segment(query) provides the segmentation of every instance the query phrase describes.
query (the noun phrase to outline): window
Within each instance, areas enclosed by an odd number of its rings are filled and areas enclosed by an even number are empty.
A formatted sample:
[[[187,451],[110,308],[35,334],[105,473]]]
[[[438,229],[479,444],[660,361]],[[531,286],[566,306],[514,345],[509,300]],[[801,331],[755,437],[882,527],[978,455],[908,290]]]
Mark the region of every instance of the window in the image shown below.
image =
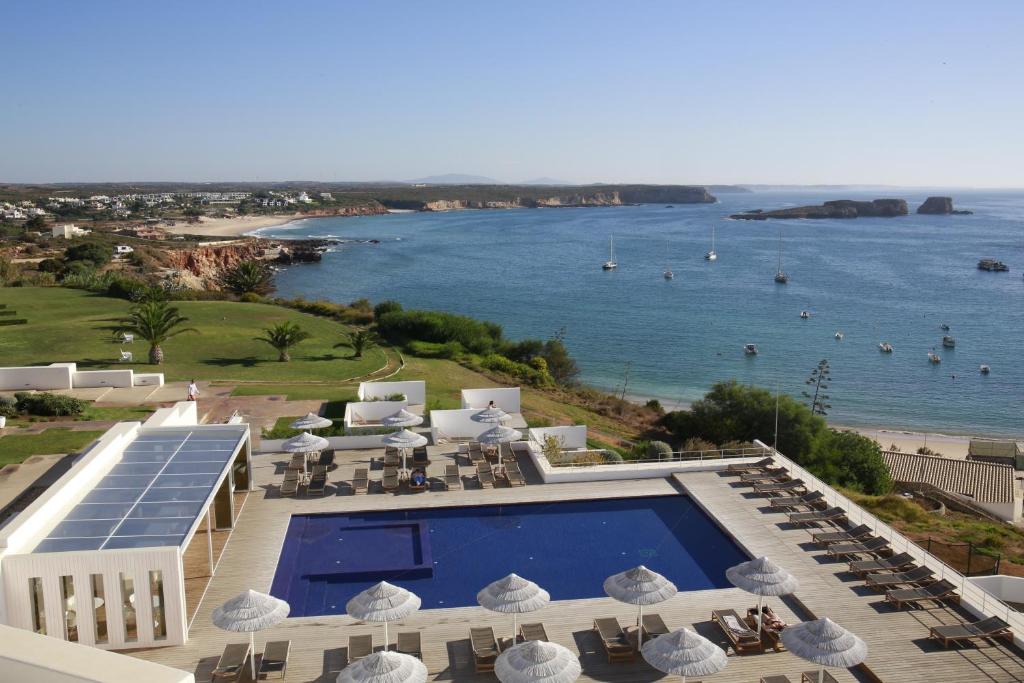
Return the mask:
[[[37,633],[45,635],[47,633],[46,626],[45,606],[42,579],[38,577],[29,578],[29,583],[32,618],[32,630]]]
[[[121,589],[122,609],[124,617],[125,635],[125,642],[133,642],[137,640],[138,636],[136,612],[136,598],[133,578],[121,573],[120,577]]]
[[[95,643],[100,644],[108,642],[106,610],[104,587],[102,574],[93,574],[90,578],[92,589],[92,596],[94,607],[93,613],[94,617]]]
[[[158,570],[149,571],[150,592],[153,608],[154,634],[154,640],[166,639],[167,635],[167,629],[165,617],[164,592],[163,589],[162,572]]]
[[[88,610],[88,601],[83,601],[82,605],[77,605],[75,594],[73,576],[61,576],[59,580],[64,618],[64,635],[65,639],[71,642],[78,642],[78,612],[84,610]]]

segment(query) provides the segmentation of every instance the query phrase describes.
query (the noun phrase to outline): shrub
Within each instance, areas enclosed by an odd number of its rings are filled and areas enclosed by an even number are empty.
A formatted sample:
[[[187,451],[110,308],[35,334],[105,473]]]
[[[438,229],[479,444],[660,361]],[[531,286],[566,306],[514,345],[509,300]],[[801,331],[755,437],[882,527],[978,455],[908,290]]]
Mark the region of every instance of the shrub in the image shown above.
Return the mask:
[[[659,400],[655,399],[649,399],[644,406],[662,415],[665,412],[663,407]]]
[[[72,246],[66,249],[64,253],[64,259],[68,262],[80,262],[91,263],[94,268],[104,265],[110,261],[112,257],[112,252],[110,248],[95,242],[88,242]]]
[[[369,300],[365,298],[361,298],[353,301],[349,305],[349,307],[356,310],[364,312],[373,312],[373,308]]]
[[[697,437],[692,437],[684,442],[682,449],[684,451],[709,451],[718,450],[717,444]]]
[[[374,306],[373,311],[374,319],[378,320],[387,313],[396,312],[403,310],[401,305],[399,302],[392,300],[385,300]]]
[[[455,360],[463,356],[466,350],[458,342],[438,343],[416,341],[412,341],[405,346],[406,350],[412,355],[427,358],[433,358]]]
[[[37,269],[41,272],[54,273],[58,273],[62,271],[64,267],[63,262],[57,259],[51,258],[45,258],[37,264]]]
[[[17,392],[15,396],[17,411],[31,415],[44,416],[70,416],[82,414],[87,406],[86,402],[73,397],[44,392],[38,393]]]
[[[385,396],[384,400],[389,401],[402,401],[406,400],[406,395],[403,393],[393,393]]]
[[[491,353],[501,340],[502,336],[501,327],[493,323],[476,320],[470,317],[434,311],[409,310],[390,312],[382,315],[378,323],[378,330],[382,337],[394,343],[406,344],[413,341],[423,341],[439,343],[458,342],[470,352],[485,355]]]
[[[538,371],[529,365],[513,361],[499,354],[493,353],[484,357],[480,363],[481,367],[490,370],[503,373],[519,379],[524,380],[532,384],[540,384],[545,380]]]
[[[673,452],[671,447],[667,442],[655,440],[648,443],[646,451],[646,456],[648,459],[667,460],[671,459]]]
[[[239,301],[247,303],[265,303],[265,298],[259,294],[252,292],[246,292],[239,297]]]
[[[0,416],[8,417],[12,417],[18,413],[17,401],[14,397],[5,395],[0,397]]]
[[[136,279],[119,276],[114,276],[109,283],[106,290],[107,295],[113,297],[136,301],[143,297],[150,288],[146,283]]]

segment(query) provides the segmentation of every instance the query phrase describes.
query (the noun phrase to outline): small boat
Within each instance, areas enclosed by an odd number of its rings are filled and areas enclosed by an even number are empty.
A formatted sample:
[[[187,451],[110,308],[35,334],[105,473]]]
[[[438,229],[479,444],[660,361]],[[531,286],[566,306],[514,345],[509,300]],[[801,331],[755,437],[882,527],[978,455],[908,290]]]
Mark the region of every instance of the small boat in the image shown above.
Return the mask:
[[[979,368],[979,372],[982,374],[987,375],[990,373],[990,369],[989,365],[985,364],[981,364]]]
[[[747,355],[758,355],[758,349],[756,345],[757,344],[749,343],[744,345],[744,353]]]
[[[941,357],[933,351],[927,353],[928,359],[931,364],[937,364],[941,363]]]
[[[834,338],[839,341],[843,340],[844,336],[843,332],[842,331],[838,331],[834,333]]]
[[[666,205],[665,208],[674,208],[674,205]]]
[[[614,257],[614,249],[613,236],[610,236],[610,246],[609,259],[602,265],[602,269],[606,271],[613,270],[617,268],[617,264]]]
[[[673,271],[669,270],[665,270],[663,274],[664,279],[669,280],[673,279],[674,275]]]
[[[715,250],[715,229],[716,228],[712,227],[712,241],[711,250],[707,252],[704,256],[705,260],[712,261],[717,260],[717,254]]]
[[[950,330],[950,326],[944,323],[940,325],[940,329],[947,332]]]
[[[778,267],[777,272],[774,277],[774,281],[780,284],[784,284],[788,283],[788,276],[782,269],[782,234],[780,230],[779,239],[779,244]]]
[[[942,346],[946,348],[955,348],[956,344],[955,338],[949,335],[945,335],[942,339]]]
[[[884,341],[880,342],[878,346],[880,351],[884,353],[893,353],[893,347],[888,341]]]
[[[1008,266],[1004,263],[995,259],[989,258],[982,258],[977,265],[978,269],[993,272],[1008,272],[1009,270]]]
[[[808,310],[802,310],[800,313],[800,318],[803,319],[808,319],[812,316],[811,315]]]

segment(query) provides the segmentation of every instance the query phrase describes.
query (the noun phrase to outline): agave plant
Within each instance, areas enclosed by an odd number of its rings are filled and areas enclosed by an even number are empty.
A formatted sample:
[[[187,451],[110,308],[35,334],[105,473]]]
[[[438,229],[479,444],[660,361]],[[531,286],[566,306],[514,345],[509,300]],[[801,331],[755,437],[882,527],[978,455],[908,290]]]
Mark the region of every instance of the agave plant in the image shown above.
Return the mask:
[[[309,338],[310,334],[302,329],[294,322],[286,321],[264,330],[264,336],[254,338],[268,344],[279,352],[279,362],[286,362],[290,361],[290,350],[299,343]]]
[[[190,332],[199,333],[195,328],[182,327],[189,320],[180,314],[178,309],[169,305],[166,301],[150,301],[136,305],[132,308],[127,319],[123,321],[122,330],[131,333],[150,344],[149,357],[150,364],[159,365],[165,360],[162,344],[171,338],[183,333]]]

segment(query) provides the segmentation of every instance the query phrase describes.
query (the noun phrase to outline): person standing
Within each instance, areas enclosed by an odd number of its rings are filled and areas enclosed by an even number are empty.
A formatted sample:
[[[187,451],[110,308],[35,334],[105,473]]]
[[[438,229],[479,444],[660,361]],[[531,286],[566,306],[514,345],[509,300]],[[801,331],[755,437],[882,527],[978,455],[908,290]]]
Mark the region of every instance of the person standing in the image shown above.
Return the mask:
[[[194,379],[191,379],[187,387],[187,401],[196,401],[199,393],[198,387]]]

